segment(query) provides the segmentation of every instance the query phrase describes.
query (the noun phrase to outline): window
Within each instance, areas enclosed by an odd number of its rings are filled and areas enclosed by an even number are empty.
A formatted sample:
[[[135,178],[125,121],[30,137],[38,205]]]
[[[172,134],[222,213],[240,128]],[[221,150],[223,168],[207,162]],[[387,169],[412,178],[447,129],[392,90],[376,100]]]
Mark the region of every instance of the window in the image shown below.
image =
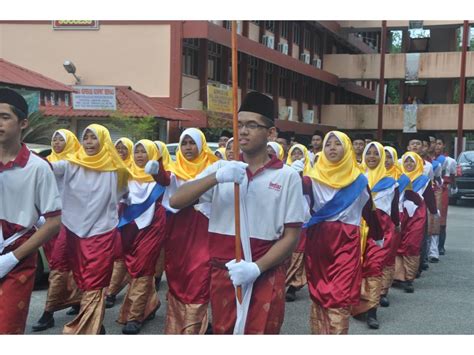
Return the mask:
[[[310,32],[308,30],[304,30],[304,48],[309,49],[311,48],[311,39]]]
[[[250,22],[253,23],[258,26],[259,26],[261,21],[254,20]]]
[[[273,90],[273,75],[274,65],[270,63],[265,63],[264,78],[264,92],[267,93],[272,94]]]
[[[258,78],[257,80],[258,74],[258,59],[254,57],[250,56],[249,55],[248,64],[248,89],[253,90],[257,90],[257,84]]]
[[[289,95],[291,99],[297,99],[298,97],[298,84],[299,74],[295,73],[296,72],[291,72],[290,75],[290,81],[291,79],[290,88],[290,95]]]
[[[58,104],[57,100],[57,96],[55,92],[50,92],[50,101],[52,106],[57,106]]]
[[[321,47],[322,40],[321,39],[320,35],[317,33],[315,33],[314,36],[314,53],[318,55],[319,58],[322,58]]]
[[[188,75],[194,76],[198,76],[198,63],[199,43],[199,39],[184,39],[183,42],[183,74]]]
[[[289,73],[287,69],[280,68],[279,89],[279,96],[283,97],[287,97],[288,95],[288,90],[289,84],[288,86],[289,78]]]
[[[272,32],[275,32],[275,21],[265,21],[265,29]]]
[[[281,21],[281,37],[285,37],[283,38],[288,39],[289,33],[289,28],[290,22],[288,21]]]
[[[213,81],[220,82],[222,81],[222,46],[213,42],[208,42],[208,79]]]
[[[297,45],[301,45],[301,31],[300,26],[298,22],[295,22],[293,25],[293,42],[297,44]]]
[[[307,77],[303,77],[303,99],[306,103],[311,104],[313,103],[314,93],[314,85],[313,80]]]

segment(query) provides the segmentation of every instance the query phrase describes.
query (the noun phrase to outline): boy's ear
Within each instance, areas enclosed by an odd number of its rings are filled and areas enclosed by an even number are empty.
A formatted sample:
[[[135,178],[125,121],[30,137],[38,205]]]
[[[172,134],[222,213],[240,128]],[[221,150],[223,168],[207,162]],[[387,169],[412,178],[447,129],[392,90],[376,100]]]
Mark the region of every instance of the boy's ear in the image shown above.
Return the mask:
[[[20,128],[23,130],[29,127],[29,123],[28,119],[24,119],[20,121]]]

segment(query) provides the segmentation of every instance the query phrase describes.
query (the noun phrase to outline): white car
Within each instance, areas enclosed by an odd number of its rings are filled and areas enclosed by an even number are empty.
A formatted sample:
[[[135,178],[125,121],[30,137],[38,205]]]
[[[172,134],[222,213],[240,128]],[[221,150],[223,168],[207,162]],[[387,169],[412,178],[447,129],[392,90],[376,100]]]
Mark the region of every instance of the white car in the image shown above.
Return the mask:
[[[170,154],[172,159],[175,160],[176,160],[176,152],[178,148],[179,144],[180,143],[171,143],[166,145]],[[208,142],[207,144],[212,151],[215,152],[219,147],[218,143],[212,142]]]

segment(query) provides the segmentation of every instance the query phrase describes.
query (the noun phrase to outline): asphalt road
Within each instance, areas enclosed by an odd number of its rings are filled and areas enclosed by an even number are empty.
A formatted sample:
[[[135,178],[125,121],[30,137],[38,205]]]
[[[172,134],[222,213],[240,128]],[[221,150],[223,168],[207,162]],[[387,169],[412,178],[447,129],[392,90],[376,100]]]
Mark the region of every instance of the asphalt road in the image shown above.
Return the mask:
[[[442,256],[438,264],[430,264],[430,269],[424,272],[415,283],[415,294],[405,294],[403,290],[391,288],[389,296],[391,303],[390,308],[379,308],[378,316],[381,326],[379,330],[369,330],[365,323],[351,319],[349,334],[474,334],[474,298],[472,294],[474,287],[474,242],[473,238],[474,216],[474,200],[465,200],[458,206],[450,206],[449,210],[446,255]],[[287,304],[284,324],[282,330],[282,334],[309,334],[309,320],[310,302],[307,289],[303,288],[297,295],[297,301]],[[163,334],[166,306],[165,296],[166,292],[166,282],[163,282],[159,293],[162,305],[158,311],[155,319],[145,324],[140,334]],[[47,290],[44,288],[33,292],[27,324],[27,333],[31,333],[31,327],[40,317],[43,309]],[[121,334],[121,325],[115,322],[123,296],[123,292],[118,296],[116,306],[106,311],[104,324],[108,334]],[[38,334],[61,334],[63,325],[73,318],[66,315],[66,310],[55,313],[56,326]]]

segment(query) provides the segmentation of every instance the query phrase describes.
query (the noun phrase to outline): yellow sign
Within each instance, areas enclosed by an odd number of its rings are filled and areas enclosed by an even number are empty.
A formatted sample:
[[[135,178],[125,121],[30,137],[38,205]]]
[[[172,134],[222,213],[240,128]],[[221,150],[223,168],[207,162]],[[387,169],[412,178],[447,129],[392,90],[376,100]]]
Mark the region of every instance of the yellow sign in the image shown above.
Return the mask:
[[[228,113],[231,114],[233,113],[232,101],[233,101],[232,95],[232,91],[229,87],[228,89],[216,87],[208,84],[207,89],[207,94],[208,110],[214,112]]]

